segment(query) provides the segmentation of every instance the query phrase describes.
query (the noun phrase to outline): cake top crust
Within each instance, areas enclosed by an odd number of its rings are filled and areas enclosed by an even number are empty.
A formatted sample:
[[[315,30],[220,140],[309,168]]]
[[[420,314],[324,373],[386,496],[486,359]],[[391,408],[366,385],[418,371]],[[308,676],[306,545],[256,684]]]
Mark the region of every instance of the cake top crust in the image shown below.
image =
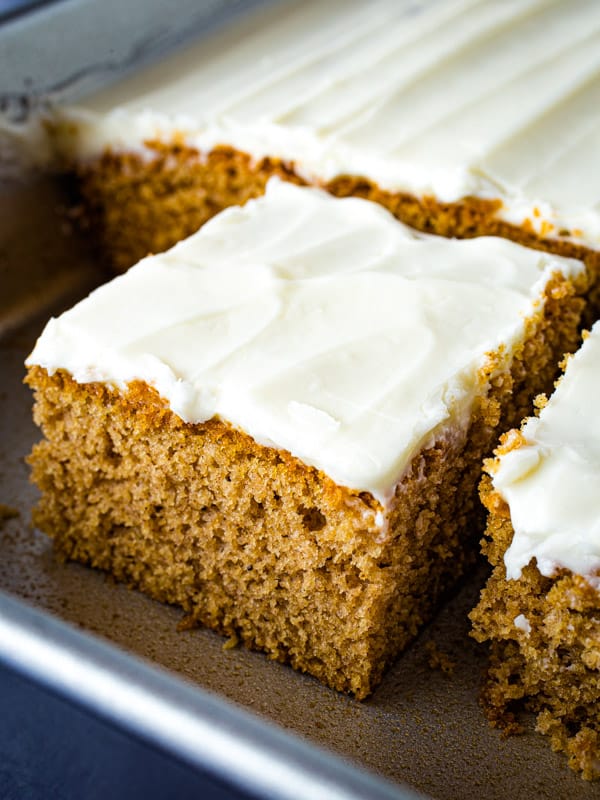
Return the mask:
[[[569,358],[566,370],[556,390],[537,418],[530,418],[523,427],[519,445],[500,456],[493,478],[494,487],[509,505],[514,533],[512,542],[505,555],[508,579],[519,579],[522,569],[535,557],[539,571],[549,577],[562,567],[586,578],[600,590],[600,417],[598,413],[598,399],[600,395],[600,323],[596,323],[580,350]]]
[[[553,274],[581,275],[583,264],[528,249],[503,239],[448,240],[416,233],[375,204],[358,198],[336,199],[321,190],[297,187],[273,178],[264,197],[222,212],[189,238],[163,254],[150,256],[48,324],[27,362],[49,370],[67,369],[78,382],[103,381],[121,388],[136,378],[151,384],[185,422],[200,422],[216,416],[244,430],[260,443],[285,449],[347,488],[369,491],[383,503],[388,502],[412,455],[443,430],[464,436],[474,397],[483,391],[479,374],[488,354],[504,346],[507,359],[515,342],[523,340],[527,320],[541,305],[544,288]]]
[[[210,42],[203,41],[67,111],[63,146],[85,158],[106,149],[143,149],[145,140],[169,140],[177,133],[202,151],[223,143],[259,157],[271,155],[293,162],[296,170],[308,179],[327,180],[346,174],[368,177],[386,190],[433,196],[446,203],[470,196],[502,200],[501,218],[520,226],[525,220],[543,236],[563,236],[593,247],[600,247],[600,12],[596,0],[426,0],[378,0],[367,4],[358,0],[312,0],[264,10],[256,19],[237,24]]]

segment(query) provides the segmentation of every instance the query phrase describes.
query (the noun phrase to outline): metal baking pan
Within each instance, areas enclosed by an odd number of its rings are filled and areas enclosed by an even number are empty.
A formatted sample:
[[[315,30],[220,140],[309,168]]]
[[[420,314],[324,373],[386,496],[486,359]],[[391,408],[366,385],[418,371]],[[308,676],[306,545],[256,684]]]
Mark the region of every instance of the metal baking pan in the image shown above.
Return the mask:
[[[335,693],[306,676],[242,648],[224,649],[224,639],[205,629],[177,632],[182,613],[114,583],[101,573],[55,560],[49,541],[29,523],[37,492],[30,484],[24,458],[39,435],[32,422],[30,391],[22,384],[24,360],[50,313],[57,313],[104,279],[86,243],[63,214],[66,202],[60,182],[47,179],[30,182],[13,177],[0,187],[0,663],[118,727],[124,735],[145,741],[161,751],[246,795],[262,798],[409,798],[415,791],[436,799],[571,798],[581,800],[600,796],[599,787],[581,781],[530,724],[522,736],[507,738],[487,725],[477,701],[486,652],[469,638],[467,613],[474,604],[486,570],[482,564],[388,673],[371,699],[362,703]],[[3,60],[10,51],[12,90],[3,85],[0,91],[14,99],[27,88],[34,95],[69,83],[68,66],[85,84],[98,78],[94,69],[87,70],[82,47],[71,62],[62,54],[53,71],[45,61],[16,64],[16,28],[31,60],[37,42],[64,26],[67,12],[84,28],[93,16],[99,34],[87,66],[102,62],[102,25],[97,18],[103,8],[107,18],[118,4],[59,0],[25,17],[14,15],[0,32],[0,81],[6,82]],[[182,0],[177,32],[162,31],[152,14],[175,17],[174,3],[127,4],[137,25],[141,6],[148,9],[148,27],[136,29],[145,46],[120,32],[106,76],[152,56],[180,38],[191,15],[199,35],[246,9],[242,3],[214,3],[203,6]]]

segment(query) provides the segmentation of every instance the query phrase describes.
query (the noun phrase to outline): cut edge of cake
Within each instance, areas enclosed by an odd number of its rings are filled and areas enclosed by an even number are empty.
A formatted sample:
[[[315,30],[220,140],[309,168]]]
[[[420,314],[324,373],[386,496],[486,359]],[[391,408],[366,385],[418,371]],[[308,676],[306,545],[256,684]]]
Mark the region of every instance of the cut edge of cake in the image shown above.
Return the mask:
[[[492,573],[471,616],[473,638],[488,645],[490,653],[486,679],[481,696],[482,705],[490,723],[510,733],[523,730],[518,716],[525,708],[536,714],[536,729],[549,737],[552,749],[566,754],[570,767],[588,780],[600,779],[600,569],[585,575],[565,566],[548,553],[543,555],[543,567],[534,555],[529,561],[518,553],[519,561],[506,559],[516,535],[509,501],[493,482],[501,466],[514,456],[538,446],[534,433],[529,434],[528,428],[537,418],[524,419],[520,429],[513,429],[502,436],[494,458],[487,460],[480,490],[482,501],[488,512],[488,521],[482,551],[492,565]],[[558,390],[569,375],[569,362],[580,357],[581,350],[563,361],[565,371],[557,383]],[[541,413],[553,401],[542,394],[536,402]],[[543,547],[530,538],[530,547]],[[509,474],[509,483],[519,478]],[[532,508],[538,508],[531,497]]]

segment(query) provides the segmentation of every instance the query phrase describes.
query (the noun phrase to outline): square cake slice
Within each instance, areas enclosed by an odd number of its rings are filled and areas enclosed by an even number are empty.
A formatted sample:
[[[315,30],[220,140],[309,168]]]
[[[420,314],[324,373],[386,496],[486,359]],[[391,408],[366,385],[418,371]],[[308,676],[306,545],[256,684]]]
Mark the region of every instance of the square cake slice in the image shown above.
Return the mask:
[[[596,325],[579,351],[568,359],[566,370],[554,393],[536,417],[528,419],[520,430],[506,434],[482,484],[482,497],[490,512],[485,550],[495,569],[472,616],[476,639],[491,642],[491,660],[483,701],[493,723],[515,727],[514,712],[525,706],[537,713],[537,728],[551,737],[552,748],[568,753],[570,766],[589,779],[600,778],[600,417],[597,406],[600,395],[600,324]]]
[[[337,688],[365,698],[379,681],[386,665],[414,636],[472,557],[481,509],[476,495],[482,460],[497,440],[499,426],[506,429],[530,411],[532,396],[552,384],[559,355],[575,346],[582,302],[576,292],[585,272],[581,262],[553,257],[498,238],[452,241],[414,232],[377,205],[360,199],[335,199],[321,191],[272,180],[264,197],[225,211],[167,253],[148,258],[48,324],[28,360],[30,384],[36,391],[35,419],[46,435],[30,458],[42,498],[34,518],[64,556],[99,567],[158,599],[183,606],[191,619],[226,633]]]

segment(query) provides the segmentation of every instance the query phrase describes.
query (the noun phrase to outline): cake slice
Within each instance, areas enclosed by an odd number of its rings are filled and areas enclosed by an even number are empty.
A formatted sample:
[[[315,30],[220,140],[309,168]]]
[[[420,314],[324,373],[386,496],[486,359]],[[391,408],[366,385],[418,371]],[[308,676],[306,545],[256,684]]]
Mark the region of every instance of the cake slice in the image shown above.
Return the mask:
[[[600,392],[600,324],[596,325],[579,351],[568,359],[564,376],[538,417],[527,419],[520,431],[511,431],[503,439],[482,486],[482,497],[490,512],[485,552],[495,568],[472,616],[475,638],[491,643],[491,659],[483,701],[492,722],[514,728],[514,712],[525,706],[537,713],[537,728],[551,737],[552,748],[568,753],[570,766],[589,779],[600,778],[600,418],[597,411]]]
[[[124,269],[150,252],[160,252],[195,230],[215,212],[261,194],[270,175],[323,187],[338,196],[359,195],[384,205],[401,220],[421,230],[451,236],[499,235],[552,252],[586,259],[593,282],[600,272],[600,16],[593,0],[564,3],[543,0],[497,3],[486,0],[440,0],[428,3],[387,0],[367,4],[353,0],[313,1],[272,6],[235,24],[209,42],[202,41],[92,97],[81,100],[78,106],[54,110],[48,118],[53,145],[62,162],[78,173],[87,208],[116,267]]]
[[[577,292],[585,270],[580,262],[549,256],[500,239],[449,240],[415,233],[374,203],[358,199],[335,199],[321,191],[273,180],[263,198],[227,210],[165,254],[149,257],[48,324],[28,360],[28,381],[36,393],[35,418],[46,436],[29,458],[42,498],[34,518],[64,556],[96,566],[158,599],[183,606],[190,619],[219,630],[361,698],[373,690],[387,664],[413,638],[473,556],[481,511],[476,493],[483,458],[503,430],[527,413],[534,394],[551,384],[559,354],[575,345],[581,305]]]

